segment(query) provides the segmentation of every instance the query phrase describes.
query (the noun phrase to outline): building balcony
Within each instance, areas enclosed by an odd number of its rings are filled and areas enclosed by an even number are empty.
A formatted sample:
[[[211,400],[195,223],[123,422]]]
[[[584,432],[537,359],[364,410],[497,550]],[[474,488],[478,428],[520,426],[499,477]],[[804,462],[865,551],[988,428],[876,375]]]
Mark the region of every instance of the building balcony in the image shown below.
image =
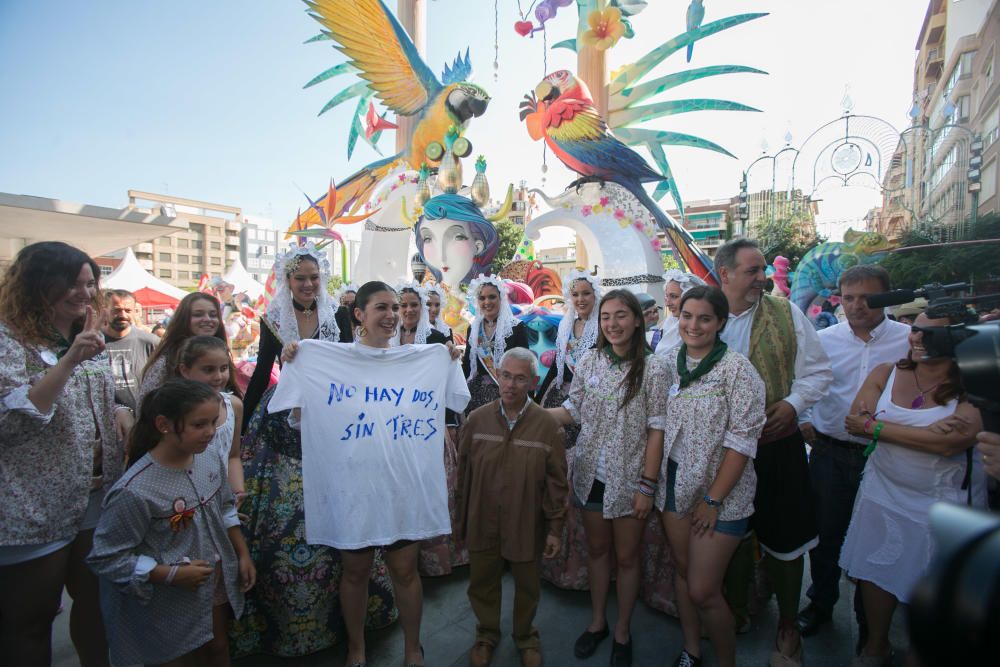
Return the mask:
[[[240,247],[240,240],[238,236],[227,235],[225,238],[225,246],[237,247],[236,248]]]
[[[141,243],[136,246],[135,253],[145,253],[149,254],[154,252],[152,243],[147,242],[145,243]]]
[[[225,227],[226,231],[233,231],[238,233],[242,228],[242,224],[240,221],[232,220],[226,220]]]
[[[227,261],[231,262],[240,260],[240,255],[239,251],[229,250],[226,253],[226,257]]]
[[[941,45],[940,47],[934,48],[928,50],[925,62],[925,78],[939,80],[944,64],[944,49]]]

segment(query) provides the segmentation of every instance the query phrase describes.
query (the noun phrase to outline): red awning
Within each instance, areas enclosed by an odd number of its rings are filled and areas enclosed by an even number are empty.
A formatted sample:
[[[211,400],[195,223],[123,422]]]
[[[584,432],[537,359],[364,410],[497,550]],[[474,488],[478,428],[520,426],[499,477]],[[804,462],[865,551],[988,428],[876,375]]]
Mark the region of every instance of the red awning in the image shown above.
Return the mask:
[[[179,304],[179,300],[173,297],[147,287],[143,287],[133,292],[140,305],[147,309],[157,309],[174,308]]]

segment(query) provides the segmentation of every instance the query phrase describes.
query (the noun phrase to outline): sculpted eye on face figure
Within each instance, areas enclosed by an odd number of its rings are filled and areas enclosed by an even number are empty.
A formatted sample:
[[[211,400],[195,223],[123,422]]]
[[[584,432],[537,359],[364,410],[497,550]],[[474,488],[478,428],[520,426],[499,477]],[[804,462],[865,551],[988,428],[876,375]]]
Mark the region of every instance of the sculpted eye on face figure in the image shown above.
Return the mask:
[[[52,307],[54,321],[72,322],[86,315],[88,306],[92,304],[97,289],[96,282],[90,263],[83,263],[75,282],[61,297],[57,297]]]
[[[578,317],[584,320],[588,319],[596,302],[596,295],[590,282],[586,280],[578,279],[573,283],[570,295],[571,300]]]
[[[189,322],[189,330],[192,335],[207,335],[214,336],[218,330],[220,322],[218,310],[213,301],[206,299],[200,299],[195,301],[191,308],[191,314]]]
[[[680,284],[675,281],[669,281],[665,289],[664,298],[665,306],[672,316],[679,317],[679,306],[683,293]]]
[[[415,328],[419,322],[421,311],[421,303],[418,295],[412,292],[406,291],[400,295],[400,313],[402,324],[405,328],[411,330]]]
[[[316,262],[304,259],[300,261],[298,267],[288,278],[289,284],[294,300],[303,306],[310,307],[321,290],[319,268]]]
[[[420,231],[424,259],[427,264],[441,273],[441,281],[455,290],[473,266],[475,257],[484,251],[484,242],[474,238],[470,231],[469,223],[445,218],[436,220],[423,220]]]
[[[485,319],[494,321],[498,318],[501,300],[499,291],[494,285],[485,285],[480,288],[477,297],[477,306],[479,311]]]

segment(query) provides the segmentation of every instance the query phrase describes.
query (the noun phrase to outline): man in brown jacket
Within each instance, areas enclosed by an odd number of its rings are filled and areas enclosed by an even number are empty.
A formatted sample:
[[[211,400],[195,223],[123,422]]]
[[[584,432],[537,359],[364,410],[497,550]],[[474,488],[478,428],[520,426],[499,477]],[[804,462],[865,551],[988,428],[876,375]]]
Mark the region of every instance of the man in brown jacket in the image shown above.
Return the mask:
[[[475,644],[469,657],[472,667],[487,667],[500,637],[501,583],[505,562],[509,563],[515,583],[513,634],[524,667],[542,666],[538,631],[532,625],[540,597],[541,576],[540,557],[551,558],[559,552],[568,488],[563,428],[552,417],[527,396],[537,383],[537,361],[533,353],[523,348],[511,348],[501,358],[497,375],[501,398],[472,412],[462,429],[459,447],[458,536],[464,539],[470,553],[470,579],[468,595],[478,621]]]

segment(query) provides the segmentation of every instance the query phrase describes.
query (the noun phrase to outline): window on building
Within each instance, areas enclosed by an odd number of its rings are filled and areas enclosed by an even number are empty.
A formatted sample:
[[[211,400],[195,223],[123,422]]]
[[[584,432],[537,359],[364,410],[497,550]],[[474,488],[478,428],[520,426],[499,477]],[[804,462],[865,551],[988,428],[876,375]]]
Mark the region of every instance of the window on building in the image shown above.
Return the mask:
[[[184,238],[178,238],[177,241],[177,247],[180,248],[188,248],[190,247],[189,242],[189,240]]]
[[[199,239],[196,239],[191,241],[191,248],[196,249],[203,249],[203,241]]]
[[[222,262],[221,258],[217,257],[211,257],[210,260],[210,264],[214,266],[221,266]]]
[[[983,76],[985,80],[984,93],[992,83],[993,75],[993,67],[994,53],[992,50],[987,57],[983,72]]]
[[[113,270],[112,266],[104,265],[100,265],[99,268],[101,277],[105,277],[111,274]]]
[[[984,149],[996,141],[998,137],[998,124],[1000,124],[1000,105],[994,105],[984,117],[981,135],[984,145]]]
[[[159,277],[162,278],[172,278],[172,271],[169,269],[159,269]]]
[[[969,51],[964,53],[960,57],[959,66],[957,69],[960,71],[959,78],[965,78],[972,75],[972,62],[975,55],[976,51]]]
[[[980,201],[984,201],[995,196],[997,191],[997,161],[993,160],[981,170],[981,182]]]
[[[970,95],[965,95],[958,98],[959,99],[955,102],[956,108],[957,118],[959,122],[966,122],[969,120],[970,110]]]
[[[177,257],[177,263],[180,264],[188,264],[189,262],[189,256],[187,255],[178,254]]]
[[[213,241],[211,242],[210,243],[210,249],[213,250],[221,250],[221,242]]]
[[[159,261],[164,262],[168,262],[172,261],[172,257],[171,253],[166,253],[162,252],[158,254],[159,260]]]
[[[218,236],[222,234],[222,230],[220,227],[216,226],[212,226],[210,227],[209,228],[209,234],[213,236]]]
[[[189,279],[190,275],[191,274],[187,271],[178,271],[177,274],[177,278],[180,280],[185,280]]]
[[[158,245],[168,246],[172,245],[172,241],[170,237],[160,237],[156,239]]]

